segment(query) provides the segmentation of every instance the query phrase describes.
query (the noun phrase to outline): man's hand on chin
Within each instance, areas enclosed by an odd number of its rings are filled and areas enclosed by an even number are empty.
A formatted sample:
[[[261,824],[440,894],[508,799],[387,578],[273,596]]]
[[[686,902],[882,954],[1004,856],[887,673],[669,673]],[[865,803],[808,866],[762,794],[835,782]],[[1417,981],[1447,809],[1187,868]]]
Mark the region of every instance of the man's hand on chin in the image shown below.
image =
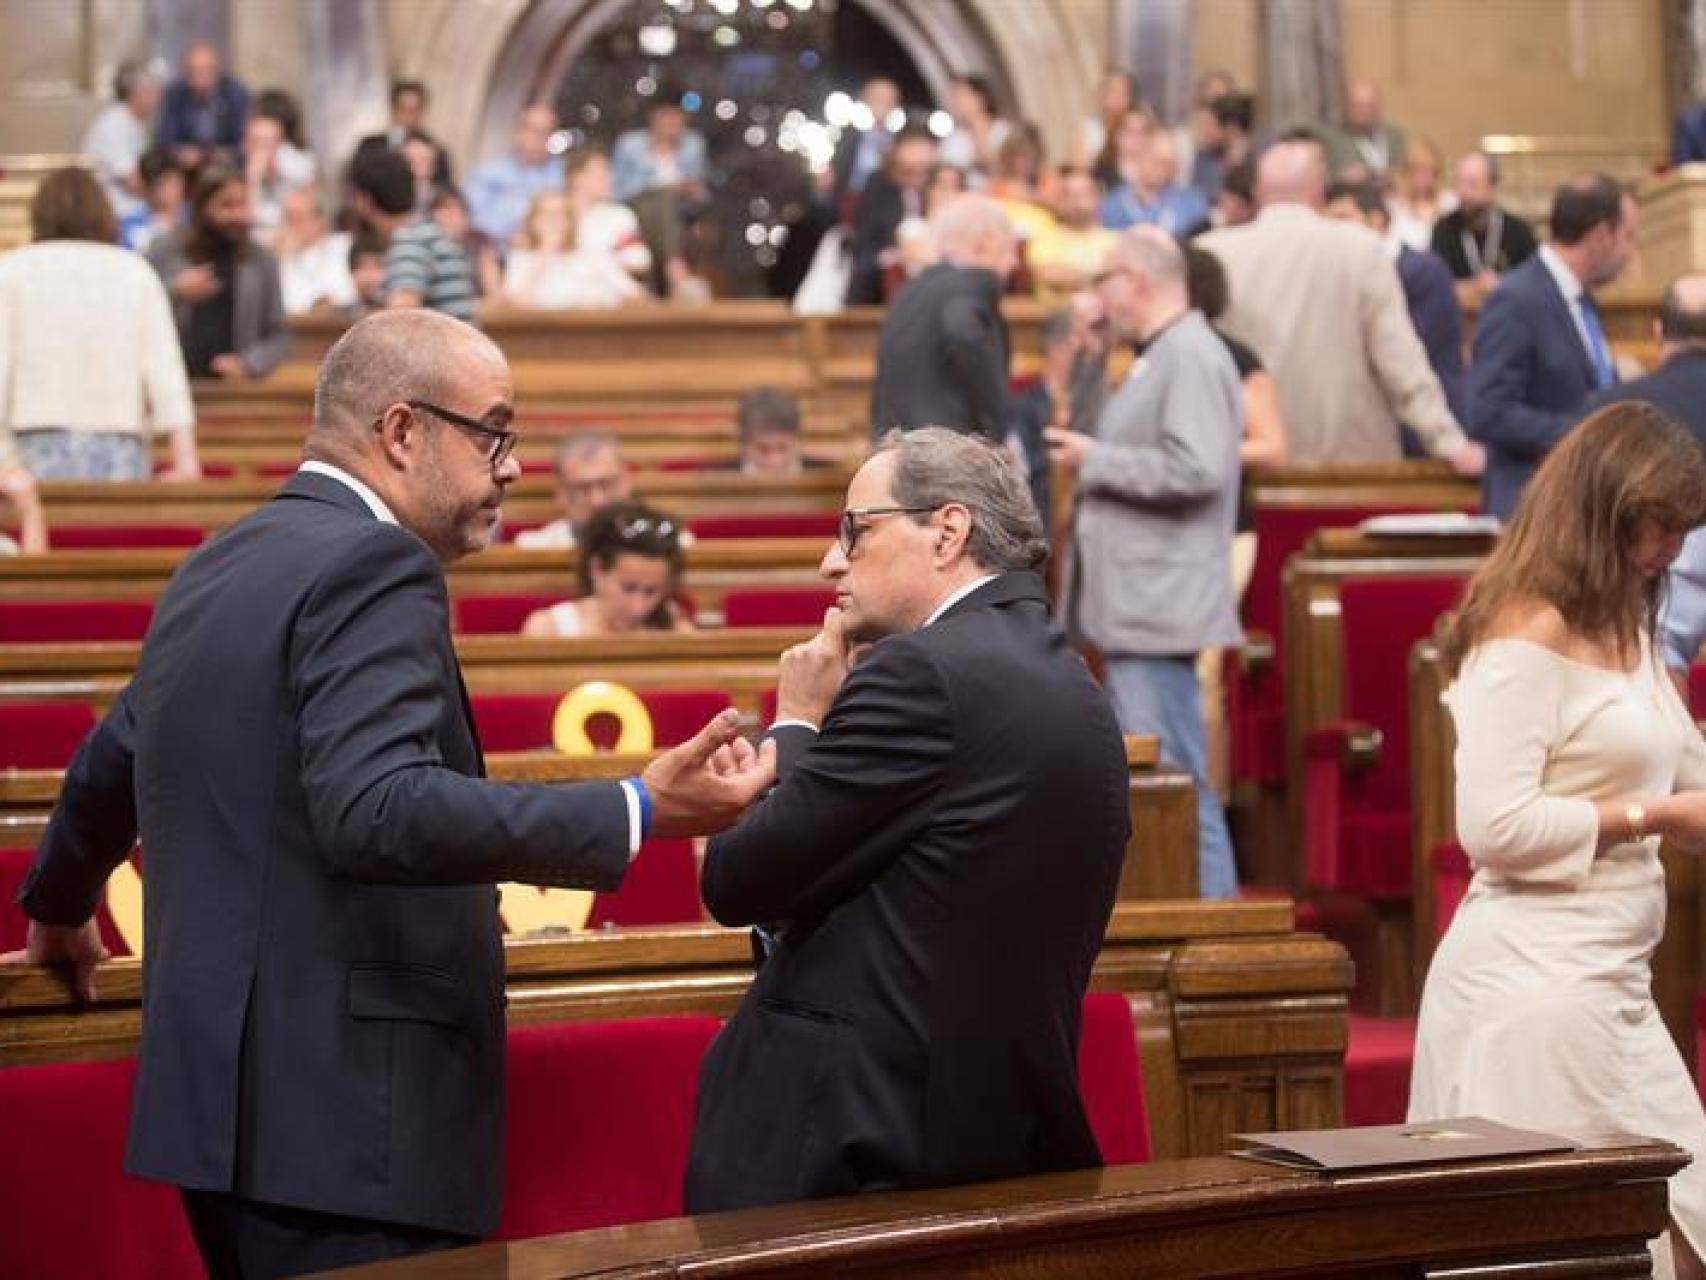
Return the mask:
[[[822,630],[808,642],[791,647],[781,655],[779,669],[777,719],[803,721],[816,726],[821,725],[850,669],[849,647],[845,633],[843,616],[839,608],[832,607],[825,612]]]

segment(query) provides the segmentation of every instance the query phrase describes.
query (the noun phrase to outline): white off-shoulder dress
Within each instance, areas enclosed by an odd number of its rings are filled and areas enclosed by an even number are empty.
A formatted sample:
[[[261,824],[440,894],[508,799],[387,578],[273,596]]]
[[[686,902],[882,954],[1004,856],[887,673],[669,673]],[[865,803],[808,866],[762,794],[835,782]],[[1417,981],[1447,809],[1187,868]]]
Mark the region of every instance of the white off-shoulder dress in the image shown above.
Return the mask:
[[[1695,1161],[1670,1183],[1671,1215],[1697,1253],[1706,1254],[1706,1111],[1651,997],[1650,959],[1664,931],[1666,896],[1656,837],[1595,852],[1600,833],[1594,804],[1706,788],[1706,745],[1654,654],[1631,673],[1589,667],[1529,641],[1495,638],[1471,652],[1447,698],[1457,728],[1456,803],[1458,835],[1475,869],[1467,895],[1433,958],[1422,1000],[1409,1108],[1411,1121],[1473,1115],[1579,1138],[1614,1132],[1660,1137],[1692,1151]],[[1654,1245],[1656,1276],[1674,1274],[1668,1235]]]

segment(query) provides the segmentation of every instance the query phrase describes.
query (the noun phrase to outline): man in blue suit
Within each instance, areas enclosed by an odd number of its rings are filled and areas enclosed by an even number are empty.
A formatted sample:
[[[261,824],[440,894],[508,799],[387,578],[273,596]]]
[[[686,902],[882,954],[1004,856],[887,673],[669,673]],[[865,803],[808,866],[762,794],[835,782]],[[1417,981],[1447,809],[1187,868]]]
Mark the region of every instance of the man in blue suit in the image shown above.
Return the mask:
[[[1556,441],[1575,423],[1592,395],[1616,385],[1617,374],[1592,290],[1614,280],[1634,250],[1637,205],[1617,182],[1601,174],[1571,178],[1555,195],[1551,215],[1552,241],[1502,280],[1483,308],[1476,331],[1469,381],[1469,434],[1488,449],[1482,504],[1489,513],[1508,518],[1530,474]]]

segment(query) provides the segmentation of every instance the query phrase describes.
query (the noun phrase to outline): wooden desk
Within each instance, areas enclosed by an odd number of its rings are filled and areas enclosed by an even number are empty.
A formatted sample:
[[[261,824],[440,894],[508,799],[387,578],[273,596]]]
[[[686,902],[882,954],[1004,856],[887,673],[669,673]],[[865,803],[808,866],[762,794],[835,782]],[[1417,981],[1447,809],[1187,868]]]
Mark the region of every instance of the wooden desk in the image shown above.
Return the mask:
[[[908,1280],[1033,1280],[1044,1275],[1103,1280],[1303,1276],[1349,1280],[1424,1276],[1472,1280],[1606,1280],[1651,1275],[1646,1242],[1667,1226],[1667,1177],[1687,1161],[1681,1149],[1653,1140],[1612,1139],[1573,1153],[1470,1161],[1417,1169],[1334,1176],[1289,1171],[1221,1155],[907,1193],[812,1202],[491,1245],[339,1272],[353,1280],[570,1280],[588,1277],[659,1280],[669,1277],[904,1277]]]
[[[1436,460],[1407,460],[1386,464],[1335,465],[1331,464],[1293,465],[1246,472],[1244,486],[1254,505],[1269,507],[1388,507],[1467,511],[1479,508],[1480,481],[1456,475],[1445,462]]]

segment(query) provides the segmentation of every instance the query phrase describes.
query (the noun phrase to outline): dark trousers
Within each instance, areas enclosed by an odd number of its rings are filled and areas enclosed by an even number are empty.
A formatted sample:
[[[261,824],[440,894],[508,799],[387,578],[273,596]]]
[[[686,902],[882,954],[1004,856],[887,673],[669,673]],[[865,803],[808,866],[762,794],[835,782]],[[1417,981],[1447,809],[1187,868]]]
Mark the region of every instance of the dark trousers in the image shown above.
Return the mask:
[[[231,1194],[183,1189],[180,1196],[210,1280],[274,1280],[475,1244],[476,1239],[428,1230],[252,1201]]]

